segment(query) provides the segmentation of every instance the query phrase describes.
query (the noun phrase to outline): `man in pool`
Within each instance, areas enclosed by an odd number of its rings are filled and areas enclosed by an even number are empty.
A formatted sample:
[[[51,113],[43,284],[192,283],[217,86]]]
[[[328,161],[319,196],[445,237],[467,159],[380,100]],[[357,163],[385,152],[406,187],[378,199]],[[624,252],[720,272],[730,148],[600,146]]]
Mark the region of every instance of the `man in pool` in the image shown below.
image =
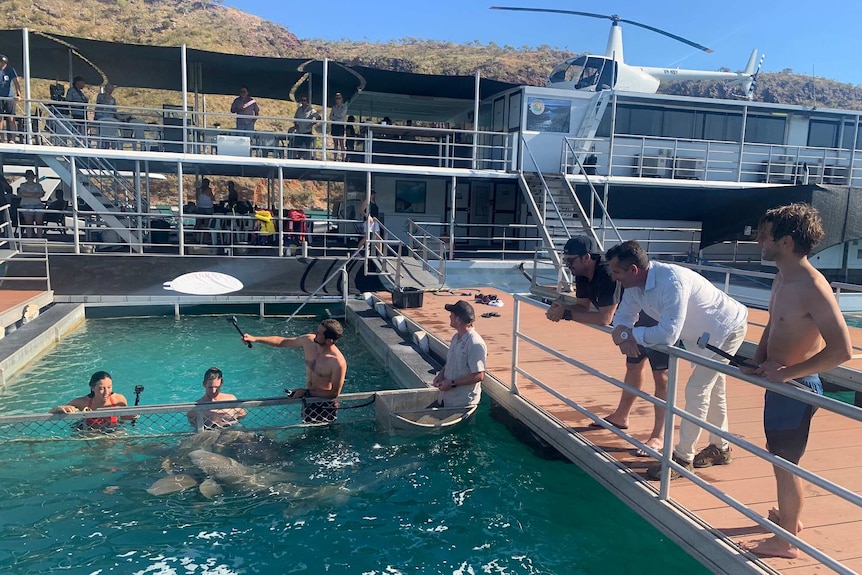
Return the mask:
[[[475,314],[472,306],[464,300],[460,300],[453,304],[445,304],[445,309],[450,312],[450,326],[456,330],[450,342],[444,367],[438,372],[433,381],[433,385],[439,389],[438,400],[439,404],[445,407],[463,407],[479,403],[481,395],[481,383],[484,379],[486,367],[487,347],[483,339],[474,329]]]
[[[324,423],[336,420],[338,404],[335,400],[343,388],[347,367],[344,357],[335,342],[343,335],[343,328],[337,320],[327,319],[321,322],[315,332],[292,338],[276,336],[253,336],[245,333],[242,339],[244,343],[262,343],[274,347],[301,348],[304,353],[306,368],[306,387],[294,389],[288,393],[290,398],[324,398],[331,401],[317,402],[303,402],[302,417],[304,423]]]
[[[774,261],[778,269],[773,284],[769,307],[770,317],[751,363],[758,367],[740,367],[744,373],[759,374],[775,384],[795,380],[820,395],[823,391],[818,373],[835,367],[851,358],[852,348],[848,329],[828,282],[820,272],[811,265],[807,256],[824,235],[821,218],[816,210],[807,204],[797,203],[768,210],[758,225],[757,240],[761,247],[763,260]],[[765,396],[763,416],[767,448],[772,453],[797,465],[806,448],[811,421],[815,408],[810,404],[767,390]],[[800,519],[804,498],[801,477],[774,465],[777,488],[778,509],[770,510],[768,517],[795,536],[802,527]],[[746,547],[758,556],[797,558],[801,552],[793,544],[776,535]]]
[[[187,413],[188,421],[196,428],[198,418],[203,416],[203,429],[217,429],[229,427],[239,422],[248,413],[242,408],[223,408],[221,409],[210,409],[202,411],[191,411]],[[195,402],[199,404],[223,401],[237,401],[235,396],[221,391],[224,382],[222,371],[217,367],[211,367],[204,373],[203,386],[206,392]]]
[[[120,407],[129,406],[126,398],[121,394],[112,391],[112,377],[107,371],[98,371],[91,375],[89,384],[90,388],[90,393],[72,400],[68,403],[51,409],[50,413],[74,413],[80,411],[95,411],[101,408]],[[124,416],[120,417],[115,416],[95,417],[84,419],[80,425],[80,429],[101,429],[110,428],[118,425],[121,419],[126,420],[134,420],[136,416]]]

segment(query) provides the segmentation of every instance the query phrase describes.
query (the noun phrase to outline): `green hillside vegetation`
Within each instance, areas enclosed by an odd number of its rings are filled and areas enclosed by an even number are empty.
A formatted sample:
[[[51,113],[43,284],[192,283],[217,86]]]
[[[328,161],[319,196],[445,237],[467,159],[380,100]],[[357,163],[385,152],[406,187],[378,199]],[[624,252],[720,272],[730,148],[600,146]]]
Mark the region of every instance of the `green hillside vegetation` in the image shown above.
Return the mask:
[[[221,52],[282,57],[328,58],[349,64],[418,73],[469,76],[479,72],[482,77],[529,85],[543,85],[553,65],[577,54],[547,46],[536,47],[473,43],[466,45],[412,38],[380,43],[347,40],[331,41],[316,39],[300,40],[285,27],[225,6],[216,0],[8,0],[3,3],[7,28],[21,27],[59,34],[130,43],[177,46],[184,43],[192,48]],[[760,101],[848,109],[862,109],[862,87],[821,78],[812,78],[785,70],[780,73],[760,73],[755,99]],[[120,87],[114,92],[120,105],[160,108],[164,104],[181,104],[181,95],[177,93]],[[683,82],[661,87],[667,93],[706,97],[737,97],[739,88],[719,82]],[[292,205],[304,208],[320,207],[326,190],[311,181],[288,185],[288,198]],[[258,99],[263,116],[291,118],[296,108],[293,102]],[[204,109],[210,112],[227,111],[234,96],[206,95]],[[264,185],[237,180],[244,189],[260,203],[264,203]],[[287,131],[290,121],[261,119],[260,128]],[[34,98],[48,99],[48,81],[36,81],[34,85]],[[164,201],[171,202],[177,183],[168,181],[164,193]],[[225,182],[213,179],[217,190],[227,189]],[[98,89],[90,88],[92,102]]]

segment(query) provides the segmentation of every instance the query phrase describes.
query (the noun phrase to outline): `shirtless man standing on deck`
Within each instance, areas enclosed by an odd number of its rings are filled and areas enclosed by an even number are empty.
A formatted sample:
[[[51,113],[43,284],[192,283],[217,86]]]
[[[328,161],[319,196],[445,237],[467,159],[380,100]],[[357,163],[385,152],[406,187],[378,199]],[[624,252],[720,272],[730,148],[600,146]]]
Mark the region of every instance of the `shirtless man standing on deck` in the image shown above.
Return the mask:
[[[308,403],[303,405],[302,418],[304,423],[321,423],[336,420],[337,406],[335,400],[341,392],[344,383],[347,367],[345,359],[335,343],[343,334],[343,328],[337,320],[327,319],[320,323],[315,333],[307,334],[293,338],[286,338],[278,336],[255,336],[244,334],[242,340],[246,343],[259,342],[273,347],[302,348],[305,356],[307,383],[305,388],[298,388],[291,391],[288,397],[295,398],[316,397],[329,399],[334,401]]]
[[[741,368],[742,372],[760,375],[773,382],[780,383],[793,379],[808,387],[815,393],[822,394],[822,385],[817,374],[835,367],[851,358],[852,350],[849,333],[828,281],[808,261],[807,256],[825,234],[818,211],[806,204],[797,203],[768,210],[758,225],[757,240],[761,247],[763,260],[773,260],[779,269],[773,283],[769,307],[770,317],[752,361],[758,368]],[[816,408],[809,404],[766,390],[764,410],[764,425],[768,451],[797,465],[806,448],[811,418]],[[777,484],[778,509],[770,510],[769,517],[794,536],[802,529],[800,518],[803,505],[803,488],[801,478],[774,465]],[[796,558],[800,555],[799,549],[776,535],[747,547],[758,556]]]

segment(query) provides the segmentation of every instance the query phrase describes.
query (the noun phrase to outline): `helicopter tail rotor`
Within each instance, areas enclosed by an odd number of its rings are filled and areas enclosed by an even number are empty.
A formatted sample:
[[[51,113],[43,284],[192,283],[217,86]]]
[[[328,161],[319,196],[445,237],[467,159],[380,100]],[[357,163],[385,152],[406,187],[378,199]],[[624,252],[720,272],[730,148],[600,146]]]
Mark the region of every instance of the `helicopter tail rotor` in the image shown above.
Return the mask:
[[[757,77],[762,67],[765,55],[761,55],[760,60],[757,59],[758,53],[755,48],[752,52],[745,69],[739,74],[739,78],[731,83],[741,85],[746,98],[750,100],[753,98],[755,88],[756,88]]]

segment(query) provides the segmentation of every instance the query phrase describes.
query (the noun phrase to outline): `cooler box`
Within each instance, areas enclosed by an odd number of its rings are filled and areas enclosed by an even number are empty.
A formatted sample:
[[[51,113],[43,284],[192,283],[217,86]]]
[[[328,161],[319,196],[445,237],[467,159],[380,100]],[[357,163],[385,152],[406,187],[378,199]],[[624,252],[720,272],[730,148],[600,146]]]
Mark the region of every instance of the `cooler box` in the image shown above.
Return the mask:
[[[418,288],[408,287],[400,290],[396,289],[391,290],[392,300],[394,307],[403,309],[412,308],[419,308],[423,306],[424,292]]]
[[[250,137],[246,136],[219,135],[216,137],[217,151],[218,155],[250,156],[251,145],[250,142]]]

